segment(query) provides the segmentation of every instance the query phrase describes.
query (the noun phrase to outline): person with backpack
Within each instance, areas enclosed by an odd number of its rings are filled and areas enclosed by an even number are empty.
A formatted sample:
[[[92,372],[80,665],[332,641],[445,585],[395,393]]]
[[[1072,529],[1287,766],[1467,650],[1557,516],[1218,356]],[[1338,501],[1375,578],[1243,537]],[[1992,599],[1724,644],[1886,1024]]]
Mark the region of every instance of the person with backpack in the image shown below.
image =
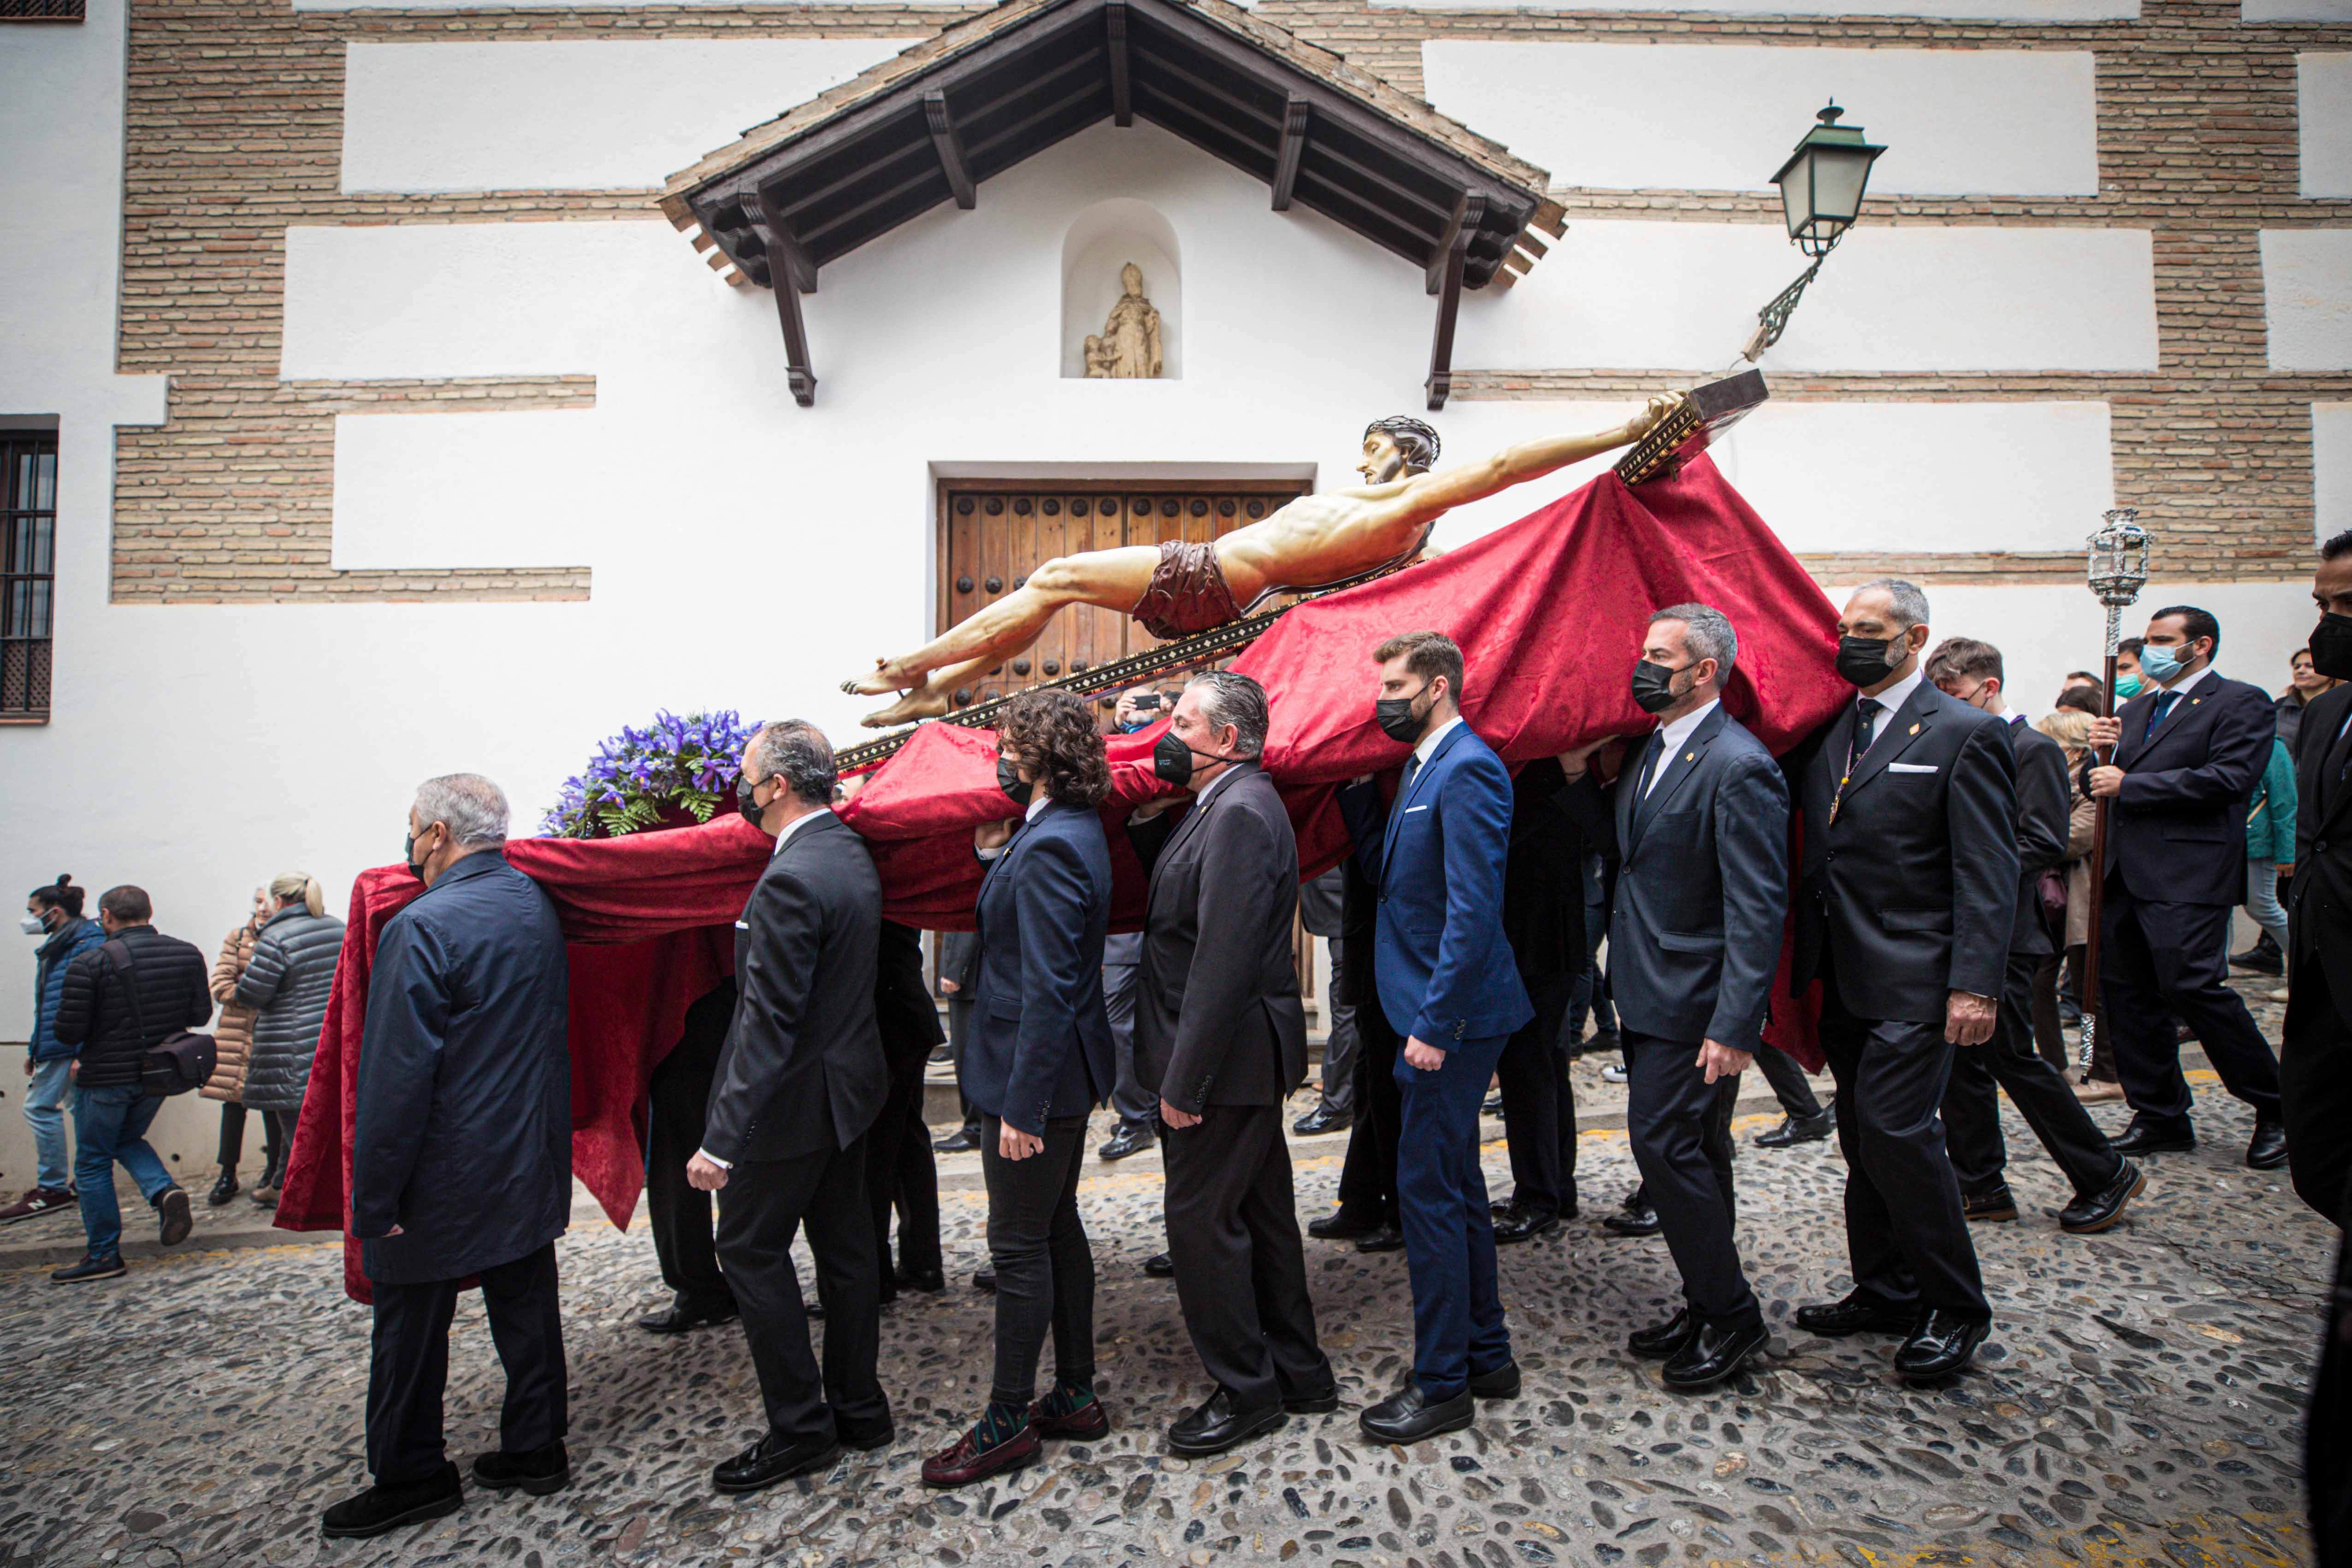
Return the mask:
[[[54,1024],[57,1040],[73,1048],[75,1172],[88,1245],[81,1261],[51,1273],[54,1283],[76,1283],[121,1276],[126,1271],[120,1251],[121,1222],[111,1169],[119,1159],[159,1215],[161,1242],[172,1247],[186,1237],[192,1223],[190,1200],[143,1138],[163,1100],[147,1082],[150,1050],[210,1018],[213,1009],[205,955],[194,946],[155,931],[149,895],[136,886],[112,887],[100,897],[99,922],[108,940],[77,956],[66,970]]]
[[[15,1204],[0,1211],[0,1223],[8,1223],[62,1208],[74,1202],[63,1113],[70,1081],[72,1047],[57,1040],[54,1026],[68,965],[80,952],[97,947],[105,938],[98,924],[82,916],[85,890],[62,874],[55,883],[37,888],[27,897],[24,933],[46,938],[37,953],[36,1011],[26,1068],[25,1117],[33,1132],[36,1153],[36,1184]]]
[[[325,914],[323,892],[316,879],[299,872],[278,877],[268,887],[271,908],[235,994],[236,1001],[255,1009],[250,1054],[242,1089],[243,1104],[270,1120],[277,1134],[269,1142],[270,1163],[252,1196],[257,1205],[276,1206],[327,1008],[344,931],[343,922]]]

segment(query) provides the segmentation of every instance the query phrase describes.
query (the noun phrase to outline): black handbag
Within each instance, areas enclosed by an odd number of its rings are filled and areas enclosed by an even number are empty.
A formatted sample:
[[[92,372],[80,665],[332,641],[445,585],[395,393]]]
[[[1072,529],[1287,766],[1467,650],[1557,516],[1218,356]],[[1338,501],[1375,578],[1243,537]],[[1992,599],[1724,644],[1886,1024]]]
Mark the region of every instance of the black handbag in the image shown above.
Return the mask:
[[[217,1063],[217,1047],[214,1037],[181,1029],[143,1050],[141,1060],[141,1089],[146,1096],[168,1097],[199,1088],[210,1079]],[[121,983],[132,1015],[133,1026],[143,1042],[147,1035],[142,1002],[130,973],[133,966],[127,944],[114,937],[100,947],[115,979]]]

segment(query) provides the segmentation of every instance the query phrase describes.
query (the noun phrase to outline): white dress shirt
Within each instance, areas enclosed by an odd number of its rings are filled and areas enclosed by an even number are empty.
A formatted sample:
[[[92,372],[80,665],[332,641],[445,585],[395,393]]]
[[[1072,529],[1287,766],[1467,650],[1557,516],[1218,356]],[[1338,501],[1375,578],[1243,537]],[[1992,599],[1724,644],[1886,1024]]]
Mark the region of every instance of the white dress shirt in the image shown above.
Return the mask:
[[[1051,796],[1041,792],[1034,793],[1024,812],[1024,826],[1033,823],[1051,801]],[[982,862],[992,862],[1003,856],[1010,847],[1009,838],[1006,844],[986,848],[975,847],[975,854]]]
[[[1416,776],[1419,765],[1425,765],[1435,750],[1448,731],[1464,721],[1459,713],[1426,734],[1416,743],[1412,754],[1417,761]]]
[[[1873,734],[1873,743],[1884,731],[1884,727],[1907,700],[1925,678],[1923,665],[1916,668],[1912,673],[1868,700],[1879,703],[1883,710]]]
[[[824,806],[795,818],[780,831],[772,852],[772,859],[800,829],[822,816],[834,816],[831,806]],[[732,1170],[731,1163],[719,1158],[705,1149],[698,1149],[698,1153],[723,1170]]]
[[[1668,723],[1661,731],[1659,760],[1643,794],[1653,793],[1667,769],[1666,764],[1673,753],[1682,746],[1708,714],[1719,706],[1719,700],[1711,700],[1701,707]]]

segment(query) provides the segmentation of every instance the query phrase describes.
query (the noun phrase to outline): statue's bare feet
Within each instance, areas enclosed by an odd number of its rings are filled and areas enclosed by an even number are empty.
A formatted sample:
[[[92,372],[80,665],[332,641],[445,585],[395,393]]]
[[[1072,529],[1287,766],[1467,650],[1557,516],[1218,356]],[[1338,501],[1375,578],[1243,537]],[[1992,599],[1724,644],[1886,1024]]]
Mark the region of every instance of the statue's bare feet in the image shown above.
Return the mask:
[[[906,675],[899,672],[889,659],[877,658],[875,670],[869,675],[842,682],[841,690],[849,695],[873,696],[912,689],[921,685],[921,677]]]
[[[887,728],[944,716],[950,710],[947,693],[918,689],[889,706],[868,714],[860,721],[866,728]]]

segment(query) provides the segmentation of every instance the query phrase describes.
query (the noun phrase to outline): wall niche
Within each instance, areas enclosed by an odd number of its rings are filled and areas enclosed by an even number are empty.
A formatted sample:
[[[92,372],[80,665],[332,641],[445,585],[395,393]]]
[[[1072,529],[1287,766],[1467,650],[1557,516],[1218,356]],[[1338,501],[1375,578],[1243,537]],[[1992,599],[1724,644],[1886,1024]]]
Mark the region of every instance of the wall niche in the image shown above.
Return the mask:
[[[1156,209],[1142,201],[1118,197],[1097,204],[1079,214],[1066,234],[1062,253],[1061,375],[1071,380],[1089,377],[1089,338],[1095,338],[1093,374],[1114,379],[1143,379],[1153,336],[1159,354],[1158,380],[1182,378],[1181,257],[1174,229]],[[1140,273],[1140,300],[1123,300],[1122,273],[1131,265]]]

